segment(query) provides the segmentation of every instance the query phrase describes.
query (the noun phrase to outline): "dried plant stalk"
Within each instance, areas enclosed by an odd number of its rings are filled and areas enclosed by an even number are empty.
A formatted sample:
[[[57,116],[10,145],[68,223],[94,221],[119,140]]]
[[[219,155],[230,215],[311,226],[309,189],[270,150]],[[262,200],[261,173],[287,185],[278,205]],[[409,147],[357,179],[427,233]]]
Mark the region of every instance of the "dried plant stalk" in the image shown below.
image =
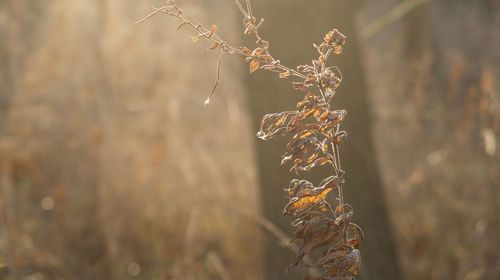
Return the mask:
[[[292,180],[284,190],[288,196],[288,201],[282,214],[293,217],[292,225],[295,229],[292,242],[298,242],[300,247],[296,261],[287,268],[287,272],[293,270],[309,252],[317,248],[325,248],[321,257],[311,267],[321,268],[324,274],[320,277],[306,276],[307,280],[354,279],[359,273],[361,257],[358,249],[363,238],[363,232],[359,226],[351,222],[354,208],[344,202],[343,187],[345,180],[340,158],[340,146],[347,136],[346,132],[341,130],[341,125],[348,111],[331,108],[332,100],[342,80],[342,74],[336,66],[327,66],[328,58],[332,55],[340,55],[347,37],[335,29],[327,33],[319,45],[313,44],[318,53],[318,58],[313,60],[310,65],[302,65],[292,68],[285,66],[269,52],[269,42],[260,37],[259,30],[265,20],[254,17],[249,0],[245,0],[244,6],[239,0],[235,0],[235,4],[243,16],[244,33],[252,36],[256,39],[254,48],[236,47],[225,41],[217,35],[217,25],[208,28],[189,19],[178,6],[174,0],[167,0],[165,5],[138,22],[142,22],[158,13],[164,13],[177,19],[177,30],[187,26],[194,31],[193,42],[203,39],[209,42],[208,49],[221,51],[217,66],[217,78],[213,89],[205,103],[209,103],[211,97],[217,86],[220,73],[220,60],[223,54],[238,54],[244,56],[249,65],[250,74],[260,69],[276,72],[281,79],[290,79],[294,89],[304,92],[304,98],[296,106],[295,110],[268,114],[263,117],[260,130],[256,135],[263,140],[268,140],[277,135],[292,136],[283,155],[281,164],[291,164],[290,170],[297,175],[304,171],[308,171],[315,167],[327,165],[331,166],[333,175],[326,178],[316,187],[309,181],[297,179]],[[336,199],[333,207],[327,200],[328,193],[335,193]]]

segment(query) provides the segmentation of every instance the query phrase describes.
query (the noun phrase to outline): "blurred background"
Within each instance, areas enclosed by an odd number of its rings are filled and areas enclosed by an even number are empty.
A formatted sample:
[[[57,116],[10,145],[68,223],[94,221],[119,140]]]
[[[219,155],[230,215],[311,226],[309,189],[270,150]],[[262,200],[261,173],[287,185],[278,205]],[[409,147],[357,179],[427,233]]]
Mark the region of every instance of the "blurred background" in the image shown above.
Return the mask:
[[[305,269],[285,275],[283,270],[296,257],[285,244],[293,228],[281,213],[285,201],[282,189],[294,176],[278,164],[287,139],[278,139],[263,143],[254,137],[263,114],[293,109],[300,97],[287,82],[261,70],[250,76],[241,57],[224,57],[221,82],[210,106],[202,107],[216,75],[217,53],[207,51],[205,42],[192,43],[187,29],[177,33],[174,21],[161,14],[138,26],[133,23],[164,3],[159,0],[0,0],[0,279],[100,279],[251,280],[302,279]],[[361,249],[363,259],[360,279],[500,279],[500,46],[500,0],[319,0],[313,1],[253,0],[255,14],[266,19],[261,34],[271,42],[270,51],[288,66],[309,63],[316,53],[311,44],[321,42],[323,35],[335,27],[349,37],[343,54],[330,61],[343,71],[344,78],[333,107],[349,110],[344,127],[350,134],[342,149],[343,168],[347,171],[346,200],[355,207],[354,221],[364,229],[366,237]],[[236,45],[250,45],[254,42],[242,35],[241,18],[232,0],[177,0],[188,15],[208,26],[218,24],[220,35]],[[329,171],[321,169],[304,177],[318,183]]]

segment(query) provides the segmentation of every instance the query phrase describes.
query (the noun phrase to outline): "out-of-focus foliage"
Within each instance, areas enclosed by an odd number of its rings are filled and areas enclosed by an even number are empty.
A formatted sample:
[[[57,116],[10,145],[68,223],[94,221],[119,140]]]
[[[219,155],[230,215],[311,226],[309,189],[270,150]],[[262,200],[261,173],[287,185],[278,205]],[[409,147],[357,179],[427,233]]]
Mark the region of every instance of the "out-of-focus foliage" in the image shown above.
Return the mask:
[[[240,210],[256,214],[259,205],[250,129],[240,76],[245,72],[232,62],[225,63],[226,70],[234,76],[219,89],[218,101],[203,111],[203,101],[212,82],[215,58],[179,37],[167,18],[156,18],[147,24],[133,26],[135,21],[150,10],[153,4],[149,1],[77,0],[36,1],[10,0],[0,2],[0,242],[0,279],[189,279],[261,279],[259,227],[255,222],[239,214]],[[222,3],[215,9],[209,5],[188,5],[188,9],[202,19],[218,21],[225,26],[226,37],[238,41],[236,10]]]
[[[500,146],[500,31],[500,3],[496,1],[458,1],[436,0],[420,6],[363,45],[367,59],[366,67],[370,82],[371,98],[376,116],[376,136],[390,209],[397,239],[399,256],[407,279],[500,279]],[[399,2],[389,0],[365,3],[360,26],[366,26],[370,20],[384,14]]]

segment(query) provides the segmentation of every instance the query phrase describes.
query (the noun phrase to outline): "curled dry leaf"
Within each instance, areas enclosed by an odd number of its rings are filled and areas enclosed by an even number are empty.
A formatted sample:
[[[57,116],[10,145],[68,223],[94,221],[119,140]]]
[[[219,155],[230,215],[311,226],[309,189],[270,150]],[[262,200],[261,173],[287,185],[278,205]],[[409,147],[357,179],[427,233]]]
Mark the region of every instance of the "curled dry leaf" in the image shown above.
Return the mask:
[[[259,69],[260,63],[258,60],[252,60],[250,63],[250,73],[252,73]]]
[[[305,180],[299,180],[295,179],[291,181],[289,185],[285,190],[289,196],[289,203],[285,206],[284,213],[286,215],[297,215],[297,213],[313,208],[314,206],[321,208],[317,206],[324,205],[326,196],[330,191],[342,185],[343,179],[335,176],[330,176],[322,181],[319,187],[316,187],[311,183]]]
[[[291,75],[290,71],[287,71],[279,73],[279,77],[283,79],[286,79],[290,77]]]
[[[291,160],[294,164],[291,169],[297,173],[300,169],[312,164],[313,164],[318,157],[320,153],[322,145],[318,140],[316,136],[316,133],[310,130],[304,130],[295,134],[291,141],[287,145],[287,149],[284,155],[283,155],[281,164],[285,164]]]
[[[296,112],[282,112],[280,113],[276,113],[268,114],[264,116],[261,122],[261,128],[257,134],[257,138],[258,137],[263,140],[268,140],[277,134],[283,134],[287,132],[288,126],[290,122],[297,114]]]
[[[300,246],[298,256],[296,260],[287,270],[290,271],[300,263],[304,256],[310,252],[314,249],[320,247],[330,244],[335,241],[341,239],[342,233],[342,229],[336,224],[334,220],[328,219],[323,219],[318,222],[308,224],[305,228],[302,235],[302,243]]]
[[[340,71],[335,67],[328,67],[323,73],[321,77],[321,84],[324,89],[328,91],[332,92],[338,88],[342,80],[342,77]]]
[[[355,249],[350,251],[346,250],[333,251],[329,256],[328,260],[321,265],[325,268],[325,273],[327,277],[353,277],[358,275],[360,267],[361,261],[361,256],[359,250]]]
[[[208,49],[212,50],[218,48],[219,47],[219,43],[215,42],[213,42],[209,47]]]

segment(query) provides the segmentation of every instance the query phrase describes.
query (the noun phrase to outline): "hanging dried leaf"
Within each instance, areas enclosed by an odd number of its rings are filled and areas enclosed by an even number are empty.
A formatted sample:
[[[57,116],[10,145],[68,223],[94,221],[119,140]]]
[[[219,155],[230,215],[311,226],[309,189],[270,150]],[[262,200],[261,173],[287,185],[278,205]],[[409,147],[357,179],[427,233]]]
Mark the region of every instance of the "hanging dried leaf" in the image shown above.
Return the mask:
[[[326,111],[319,117],[323,124],[321,127],[322,132],[323,131],[328,131],[334,128],[334,127],[342,122],[347,114],[347,111],[343,110],[336,110],[334,111]]]
[[[296,215],[308,209],[316,208],[320,208],[325,202],[326,195],[332,190],[338,187],[344,180],[335,176],[330,176],[322,181],[320,187],[316,187],[311,183],[305,180],[299,180],[295,179],[291,181],[289,185],[285,190],[288,194],[290,198],[289,203],[285,206],[284,215]]]
[[[320,187],[318,188],[330,188],[334,189],[338,187],[345,182],[345,179],[339,177],[335,175],[325,178],[320,184]]]
[[[303,101],[299,102],[296,107],[299,112],[299,117],[304,119],[310,116],[313,116],[318,117],[324,109],[325,104],[326,103],[322,102],[321,97],[316,95],[311,92],[310,92],[304,97]]]
[[[283,112],[277,113],[268,114],[264,116],[261,122],[261,130],[257,133],[257,137],[263,140],[267,140],[271,139],[274,135],[286,133],[288,128],[288,125],[292,119],[296,116],[296,112]]]
[[[212,50],[217,48],[219,45],[219,43],[215,42],[211,44],[208,49]]]
[[[325,189],[315,195],[307,195],[300,198],[296,197],[292,198],[289,203],[285,206],[284,213],[283,211],[284,215],[289,215],[297,213],[297,212],[307,210],[305,209],[310,208],[313,206],[323,203],[327,195],[332,189]]]
[[[283,72],[279,73],[279,77],[282,79],[286,79],[290,77],[291,74],[290,71],[285,71],[287,72]]]
[[[292,82],[292,86],[294,89],[302,91],[306,91],[307,90],[307,86],[302,82]]]
[[[348,245],[344,244],[336,244],[332,246],[331,246],[323,256],[319,259],[318,259],[316,263],[309,266],[310,267],[316,267],[323,266],[330,263],[337,261],[341,258],[345,258],[350,252],[354,250],[354,248]]]
[[[298,241],[300,240],[304,240],[304,235],[309,225],[321,223],[319,222],[326,220],[331,220],[328,216],[321,212],[322,211],[308,211],[304,213],[294,220],[292,223],[293,226],[296,227],[293,238],[290,242]]]
[[[332,251],[328,256],[327,260],[322,266],[325,271],[325,275],[328,277],[353,277],[358,276],[361,262],[361,256],[359,250],[355,249],[350,251],[344,250]]]
[[[256,60],[252,60],[250,64],[250,73],[252,73],[259,69],[260,63],[260,62]]]
[[[244,55],[251,55],[251,53],[250,49],[249,49],[246,47],[242,47],[241,50],[242,51]]]
[[[343,131],[342,131],[335,133],[333,139],[332,137],[332,141],[334,144],[338,144],[338,145],[344,142],[344,141],[347,137],[348,136],[347,132]]]
[[[349,244],[355,248],[358,249],[361,243],[364,238],[364,234],[361,228],[357,225],[353,223],[350,223],[348,227],[348,232],[350,237],[351,237],[348,241]]]
[[[218,29],[216,25],[212,25],[210,32],[208,36],[208,38],[210,38],[216,33],[217,29]]]
[[[338,68],[334,67],[328,67],[323,73],[321,77],[321,84],[323,88],[329,91],[332,91],[338,88],[342,80],[342,76]]]
[[[307,225],[304,231],[302,240],[304,240],[299,250],[298,256],[295,263],[290,266],[286,269],[289,271],[291,270],[299,264],[305,255],[315,248],[324,246],[330,244],[336,240],[339,240],[341,237],[342,229],[337,226],[335,222],[330,219],[325,219],[316,223],[312,223]]]
[[[313,168],[317,166],[320,166],[333,163],[331,159],[327,157],[320,157],[322,158],[317,158],[315,161],[310,164],[303,166],[298,166],[294,167],[294,169],[296,172],[303,171],[309,171]]]
[[[254,49],[251,54],[254,57],[258,57],[265,51],[261,48],[259,47],[255,49]]]
[[[300,65],[296,67],[297,71],[308,74],[313,74],[315,73],[315,69],[312,66],[308,65]]]
[[[296,196],[301,193],[308,192],[314,189],[314,185],[306,180],[293,179],[290,183],[284,190],[290,197],[292,197]]]
[[[317,78],[316,74],[310,74],[306,76],[308,77],[307,78],[303,83],[306,87],[310,87],[316,85],[318,80],[318,76]]]
[[[321,149],[321,143],[317,140],[316,133],[312,131],[308,130],[303,130],[296,134],[293,138],[287,145],[287,150],[283,156],[281,164],[285,164],[291,160],[294,164],[291,169],[297,173],[302,168],[313,163],[318,157]]]

